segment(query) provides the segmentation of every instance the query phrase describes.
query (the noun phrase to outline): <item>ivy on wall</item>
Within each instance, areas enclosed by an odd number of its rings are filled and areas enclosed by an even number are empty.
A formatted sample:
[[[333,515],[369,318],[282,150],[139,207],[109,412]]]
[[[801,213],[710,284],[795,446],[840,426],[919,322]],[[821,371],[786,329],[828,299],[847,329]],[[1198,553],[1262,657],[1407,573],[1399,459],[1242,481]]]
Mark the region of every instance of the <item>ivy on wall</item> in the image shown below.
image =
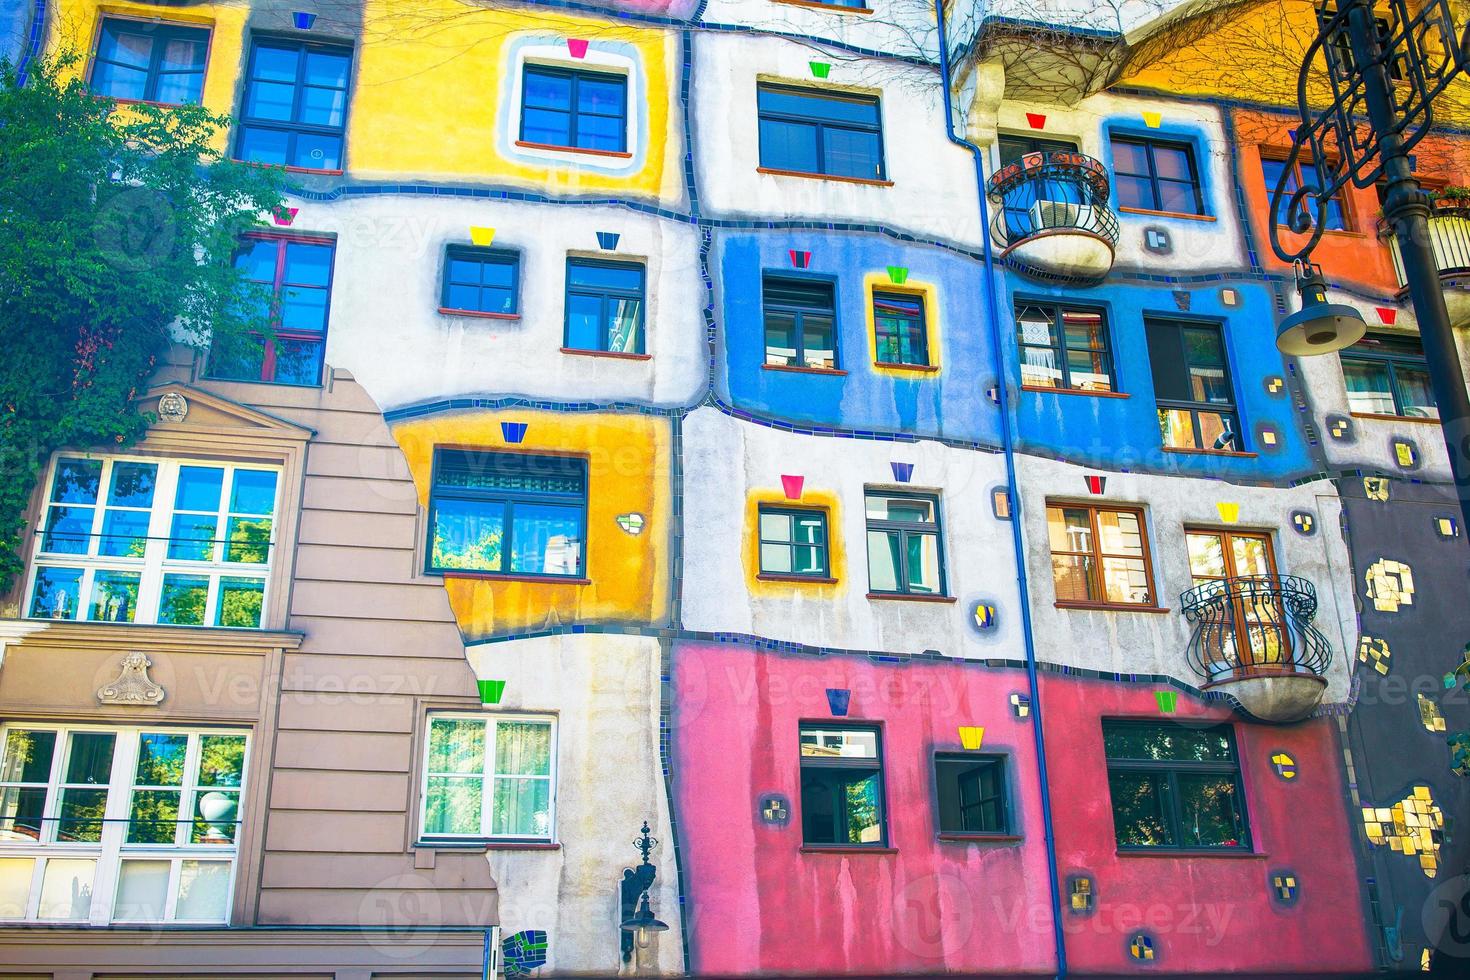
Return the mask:
[[[243,279],[232,263],[238,237],[282,206],[285,171],[224,160],[212,143],[229,121],[198,106],[121,105],[90,93],[81,80],[66,80],[72,57],[31,62],[23,86],[11,65],[0,64],[0,274],[0,594],[9,589],[30,543],[23,514],[46,459],[59,447],[128,446],[151,422],[132,403],[172,342],[237,357],[260,345],[269,330],[265,291]]]

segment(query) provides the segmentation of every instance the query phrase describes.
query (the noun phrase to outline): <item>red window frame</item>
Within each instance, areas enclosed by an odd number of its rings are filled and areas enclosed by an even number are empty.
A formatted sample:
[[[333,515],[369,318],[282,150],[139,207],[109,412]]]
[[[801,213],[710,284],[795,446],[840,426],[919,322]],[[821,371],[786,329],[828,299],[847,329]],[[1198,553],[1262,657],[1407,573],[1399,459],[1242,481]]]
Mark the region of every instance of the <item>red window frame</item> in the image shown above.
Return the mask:
[[[272,296],[272,317],[278,321],[280,300],[286,267],[287,246],[294,244],[325,245],[331,249],[325,289],[326,299],[323,314],[323,325],[320,332],[281,329],[278,322],[274,337],[265,339],[260,378],[239,380],[254,380],[266,383],[290,383],[276,381],[276,340],[319,341],[323,347],[323,361],[318,366],[318,377],[310,384],[318,387],[321,383],[320,371],[324,362],[324,350],[330,317],[331,297],[334,284],[336,240],[332,237],[284,234],[265,232],[251,232],[241,236],[242,248],[250,242],[269,241],[276,246],[275,264],[270,285]],[[249,280],[264,285],[262,280]]]

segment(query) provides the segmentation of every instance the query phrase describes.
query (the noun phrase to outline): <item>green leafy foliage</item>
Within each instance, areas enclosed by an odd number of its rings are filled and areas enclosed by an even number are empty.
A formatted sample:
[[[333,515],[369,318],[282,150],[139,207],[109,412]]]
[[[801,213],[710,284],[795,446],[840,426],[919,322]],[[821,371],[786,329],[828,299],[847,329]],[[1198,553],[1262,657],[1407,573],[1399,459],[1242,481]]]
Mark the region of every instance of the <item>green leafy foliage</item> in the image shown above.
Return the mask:
[[[0,293],[0,525],[0,591],[6,590],[23,563],[26,505],[46,458],[59,447],[125,446],[139,437],[150,422],[133,403],[171,343],[213,348],[218,356],[236,356],[257,349],[271,328],[255,314],[269,301],[259,286],[244,281],[232,264],[238,236],[282,206],[285,171],[226,161],[211,143],[229,121],[198,106],[127,106],[92,95],[80,80],[62,80],[72,57],[32,62],[24,87],[9,64],[0,64]]]

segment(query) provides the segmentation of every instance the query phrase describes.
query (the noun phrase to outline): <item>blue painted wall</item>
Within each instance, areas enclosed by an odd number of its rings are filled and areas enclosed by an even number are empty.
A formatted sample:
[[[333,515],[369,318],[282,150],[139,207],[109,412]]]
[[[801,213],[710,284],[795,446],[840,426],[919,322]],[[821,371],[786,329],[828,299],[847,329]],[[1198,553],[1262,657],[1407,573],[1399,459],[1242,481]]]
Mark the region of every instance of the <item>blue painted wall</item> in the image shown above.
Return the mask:
[[[978,261],[933,247],[911,246],[873,235],[779,231],[766,234],[719,234],[713,267],[719,270],[717,391],[723,399],[746,412],[795,422],[857,430],[891,432],[999,445],[999,411],[985,393],[996,379],[980,281],[984,269]],[[836,282],[838,362],[845,376],[766,370],[761,295],[762,272],[823,277]],[[937,291],[938,340],[940,371],[901,377],[874,368],[867,333],[865,276],[883,273],[888,266],[907,267],[909,285],[933,285]],[[792,250],[811,252],[809,269],[794,269],[788,253]]]

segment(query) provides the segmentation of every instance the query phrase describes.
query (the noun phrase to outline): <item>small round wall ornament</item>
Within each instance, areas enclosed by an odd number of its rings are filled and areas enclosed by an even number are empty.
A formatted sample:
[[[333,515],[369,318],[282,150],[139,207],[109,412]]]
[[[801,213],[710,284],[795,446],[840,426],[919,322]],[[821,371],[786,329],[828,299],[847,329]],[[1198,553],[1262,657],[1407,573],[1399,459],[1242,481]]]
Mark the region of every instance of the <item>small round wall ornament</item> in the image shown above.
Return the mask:
[[[183,395],[174,391],[163,393],[158,402],[158,415],[161,420],[172,423],[180,423],[186,419],[189,409],[187,401]]]

